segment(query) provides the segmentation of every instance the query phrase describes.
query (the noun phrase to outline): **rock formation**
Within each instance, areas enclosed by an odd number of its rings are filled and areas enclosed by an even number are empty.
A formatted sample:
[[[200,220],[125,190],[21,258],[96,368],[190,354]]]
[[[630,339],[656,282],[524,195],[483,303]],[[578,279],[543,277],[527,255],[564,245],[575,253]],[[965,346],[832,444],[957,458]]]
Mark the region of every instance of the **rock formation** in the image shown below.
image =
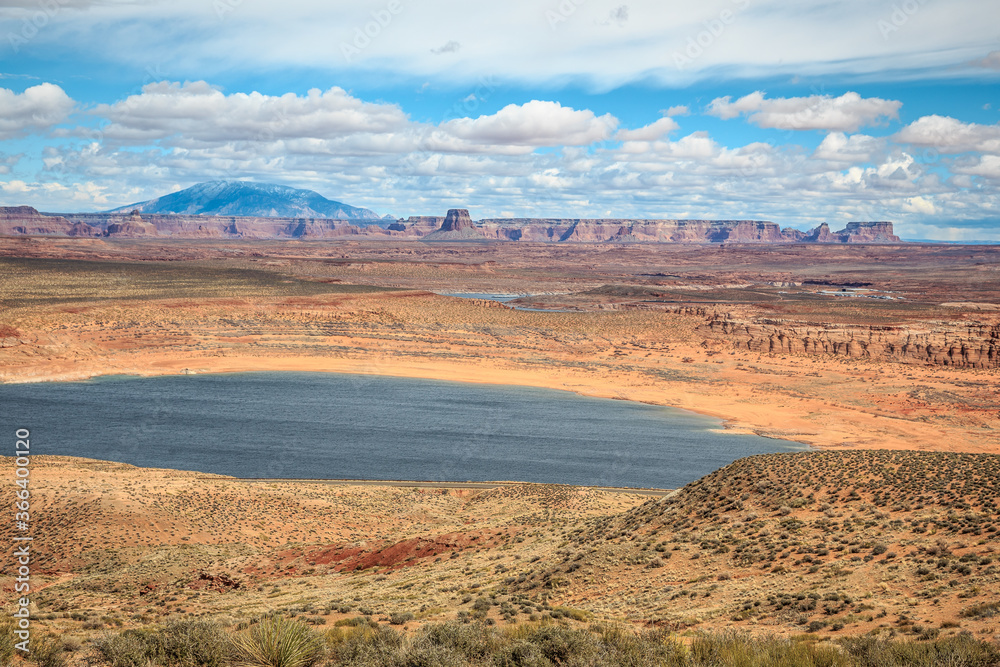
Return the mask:
[[[832,232],[826,222],[803,235],[801,241],[816,243],[898,243],[902,240],[893,233],[893,227],[891,222],[880,221],[876,222],[850,222],[845,229],[838,232]]]
[[[833,232],[826,223],[808,232],[781,228],[774,222],[750,220],[680,220],[511,218],[472,220],[467,209],[450,209],[446,216],[413,216],[395,221],[337,220],[326,218],[301,218],[144,214],[134,211],[127,215],[100,213],[50,215],[41,213],[30,207],[0,207],[0,235],[105,236],[123,238],[166,236],[177,238],[236,238],[255,239],[364,237],[433,240],[491,240],[549,243],[731,243],[748,244],[807,243],[899,243],[890,222],[851,222],[841,231]]]
[[[915,330],[903,327],[831,325],[822,327],[791,322],[760,320],[744,322],[713,316],[702,329],[719,335],[735,348],[767,354],[825,355],[969,368],[1000,368],[1000,325],[977,323],[941,323],[928,330]]]
[[[458,232],[466,229],[472,229],[474,225],[467,209],[449,209],[439,231],[447,232],[452,231]]]
[[[143,220],[138,211],[134,209],[128,216],[114,222],[110,222],[104,231],[104,235],[109,237],[126,238],[133,238],[153,236],[158,236],[158,229],[153,225]]]
[[[42,214],[31,206],[17,206],[15,207],[0,207],[0,235],[14,236],[25,235],[64,236],[75,236],[86,237],[98,235],[98,231],[86,223],[74,222],[60,216],[50,216]]]

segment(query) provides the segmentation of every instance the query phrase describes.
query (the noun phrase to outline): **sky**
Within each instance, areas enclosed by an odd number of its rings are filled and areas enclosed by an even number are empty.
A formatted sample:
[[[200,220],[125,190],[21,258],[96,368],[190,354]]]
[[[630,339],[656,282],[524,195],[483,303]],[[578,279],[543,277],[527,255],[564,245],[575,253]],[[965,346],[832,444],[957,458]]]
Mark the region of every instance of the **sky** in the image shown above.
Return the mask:
[[[463,0],[0,0],[0,205],[29,205],[52,213],[108,210],[212,180],[247,180],[312,189],[329,198],[394,216],[442,215],[447,208],[468,208],[474,217],[587,217],[769,220],[805,231],[825,221],[837,230],[856,220],[890,220],[905,239],[1000,241],[1000,6],[993,0],[527,0],[484,2]]]

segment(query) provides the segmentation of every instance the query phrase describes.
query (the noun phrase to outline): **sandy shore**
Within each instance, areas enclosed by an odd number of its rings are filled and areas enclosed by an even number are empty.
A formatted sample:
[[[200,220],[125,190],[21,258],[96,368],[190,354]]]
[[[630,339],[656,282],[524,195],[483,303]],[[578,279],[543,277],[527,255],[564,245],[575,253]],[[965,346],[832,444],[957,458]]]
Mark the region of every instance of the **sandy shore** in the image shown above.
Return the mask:
[[[586,396],[634,401],[686,410],[723,420],[722,427],[730,431],[800,442],[822,449],[868,448],[949,451],[1000,452],[1000,445],[986,433],[979,437],[948,437],[942,426],[878,413],[806,396],[793,397],[759,390],[751,383],[733,382],[724,393],[713,393],[712,388],[687,381],[651,383],[642,372],[619,372],[609,376],[560,366],[551,368],[526,368],[496,359],[481,359],[450,362],[436,359],[397,359],[382,355],[359,358],[316,356],[253,356],[234,354],[219,357],[217,352],[182,357],[145,350],[127,360],[108,358],[99,363],[53,364],[3,371],[4,382],[72,381],[104,375],[126,374],[144,376],[191,373],[224,373],[274,371],[351,373],[503,385],[517,385],[570,391]],[[898,373],[913,374],[909,368],[883,370],[882,382],[894,382]],[[787,359],[779,366],[789,369]]]

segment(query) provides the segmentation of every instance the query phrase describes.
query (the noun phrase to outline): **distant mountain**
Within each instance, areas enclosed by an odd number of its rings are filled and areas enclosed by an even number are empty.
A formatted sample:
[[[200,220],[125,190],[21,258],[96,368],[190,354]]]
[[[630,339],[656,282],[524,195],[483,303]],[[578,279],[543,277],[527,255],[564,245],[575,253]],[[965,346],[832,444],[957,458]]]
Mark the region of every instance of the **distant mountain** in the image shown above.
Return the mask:
[[[183,190],[157,198],[113,209],[107,213],[127,213],[136,209],[139,213],[268,217],[315,218],[370,220],[377,222],[383,219],[379,215],[368,209],[356,207],[328,199],[313,191],[272,184],[243,181],[212,181],[198,184]]]

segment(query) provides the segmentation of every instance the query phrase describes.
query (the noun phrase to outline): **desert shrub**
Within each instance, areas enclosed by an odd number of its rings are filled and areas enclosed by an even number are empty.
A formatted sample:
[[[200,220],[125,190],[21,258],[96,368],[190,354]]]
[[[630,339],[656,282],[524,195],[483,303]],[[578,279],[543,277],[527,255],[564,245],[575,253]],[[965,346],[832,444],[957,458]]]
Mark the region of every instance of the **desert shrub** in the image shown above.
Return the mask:
[[[64,655],[62,642],[57,637],[50,635],[42,635],[38,637],[34,636],[30,639],[30,652],[28,655],[30,661],[41,667],[64,667],[66,664],[66,659]]]
[[[575,630],[555,625],[544,625],[529,630],[523,638],[538,649],[541,655],[556,665],[568,664],[571,660],[583,664],[591,664],[601,653],[599,641],[590,633],[580,630]]]
[[[703,667],[726,665],[753,667],[847,667],[851,664],[847,656],[836,646],[763,637],[754,637],[743,633],[728,632],[699,635],[691,644],[691,659],[687,664]]]
[[[687,650],[682,643],[665,631],[655,630],[644,633],[638,633],[631,629],[617,626],[595,629],[599,634],[602,645],[601,658],[596,664],[603,665],[628,665],[632,667],[677,666],[686,664]]]
[[[390,616],[390,624],[395,625],[402,625],[409,621],[415,620],[415,615],[410,612],[402,612],[400,613],[395,613]]]
[[[985,602],[979,604],[973,605],[964,609],[960,612],[960,616],[966,618],[990,618],[1000,614],[1000,602]]]
[[[324,644],[319,634],[303,623],[280,616],[275,616],[261,620],[233,638],[233,653],[234,663],[243,667],[308,667],[317,663],[324,656]]]
[[[941,665],[960,665],[964,667],[990,667],[1000,664],[1000,649],[986,642],[980,641],[967,634],[962,634],[934,641],[920,642],[910,642],[882,640],[869,636],[846,639],[841,641],[857,667],[935,667]]]
[[[11,662],[16,651],[15,644],[17,640],[14,635],[15,627],[11,617],[5,617],[0,624],[0,665],[6,666]]]
[[[228,636],[217,622],[201,620],[179,620],[167,624],[159,632],[161,639],[164,658],[163,664],[173,667],[220,667],[226,664],[229,640]]]
[[[94,642],[94,646],[99,656],[111,667],[146,667],[151,664],[162,664],[162,645],[156,633],[150,629],[130,629],[117,634],[105,633]]]
[[[201,620],[177,620],[159,628],[132,629],[116,634],[104,634],[95,644],[98,654],[113,667],[145,667],[150,664],[174,667],[221,667],[226,664],[229,640],[220,625],[214,622]]]
[[[386,626],[374,627],[366,625],[343,630],[338,629],[327,634],[327,644],[335,659],[334,664],[355,667],[381,666],[390,667],[397,664],[403,643],[402,637],[394,630]]]

